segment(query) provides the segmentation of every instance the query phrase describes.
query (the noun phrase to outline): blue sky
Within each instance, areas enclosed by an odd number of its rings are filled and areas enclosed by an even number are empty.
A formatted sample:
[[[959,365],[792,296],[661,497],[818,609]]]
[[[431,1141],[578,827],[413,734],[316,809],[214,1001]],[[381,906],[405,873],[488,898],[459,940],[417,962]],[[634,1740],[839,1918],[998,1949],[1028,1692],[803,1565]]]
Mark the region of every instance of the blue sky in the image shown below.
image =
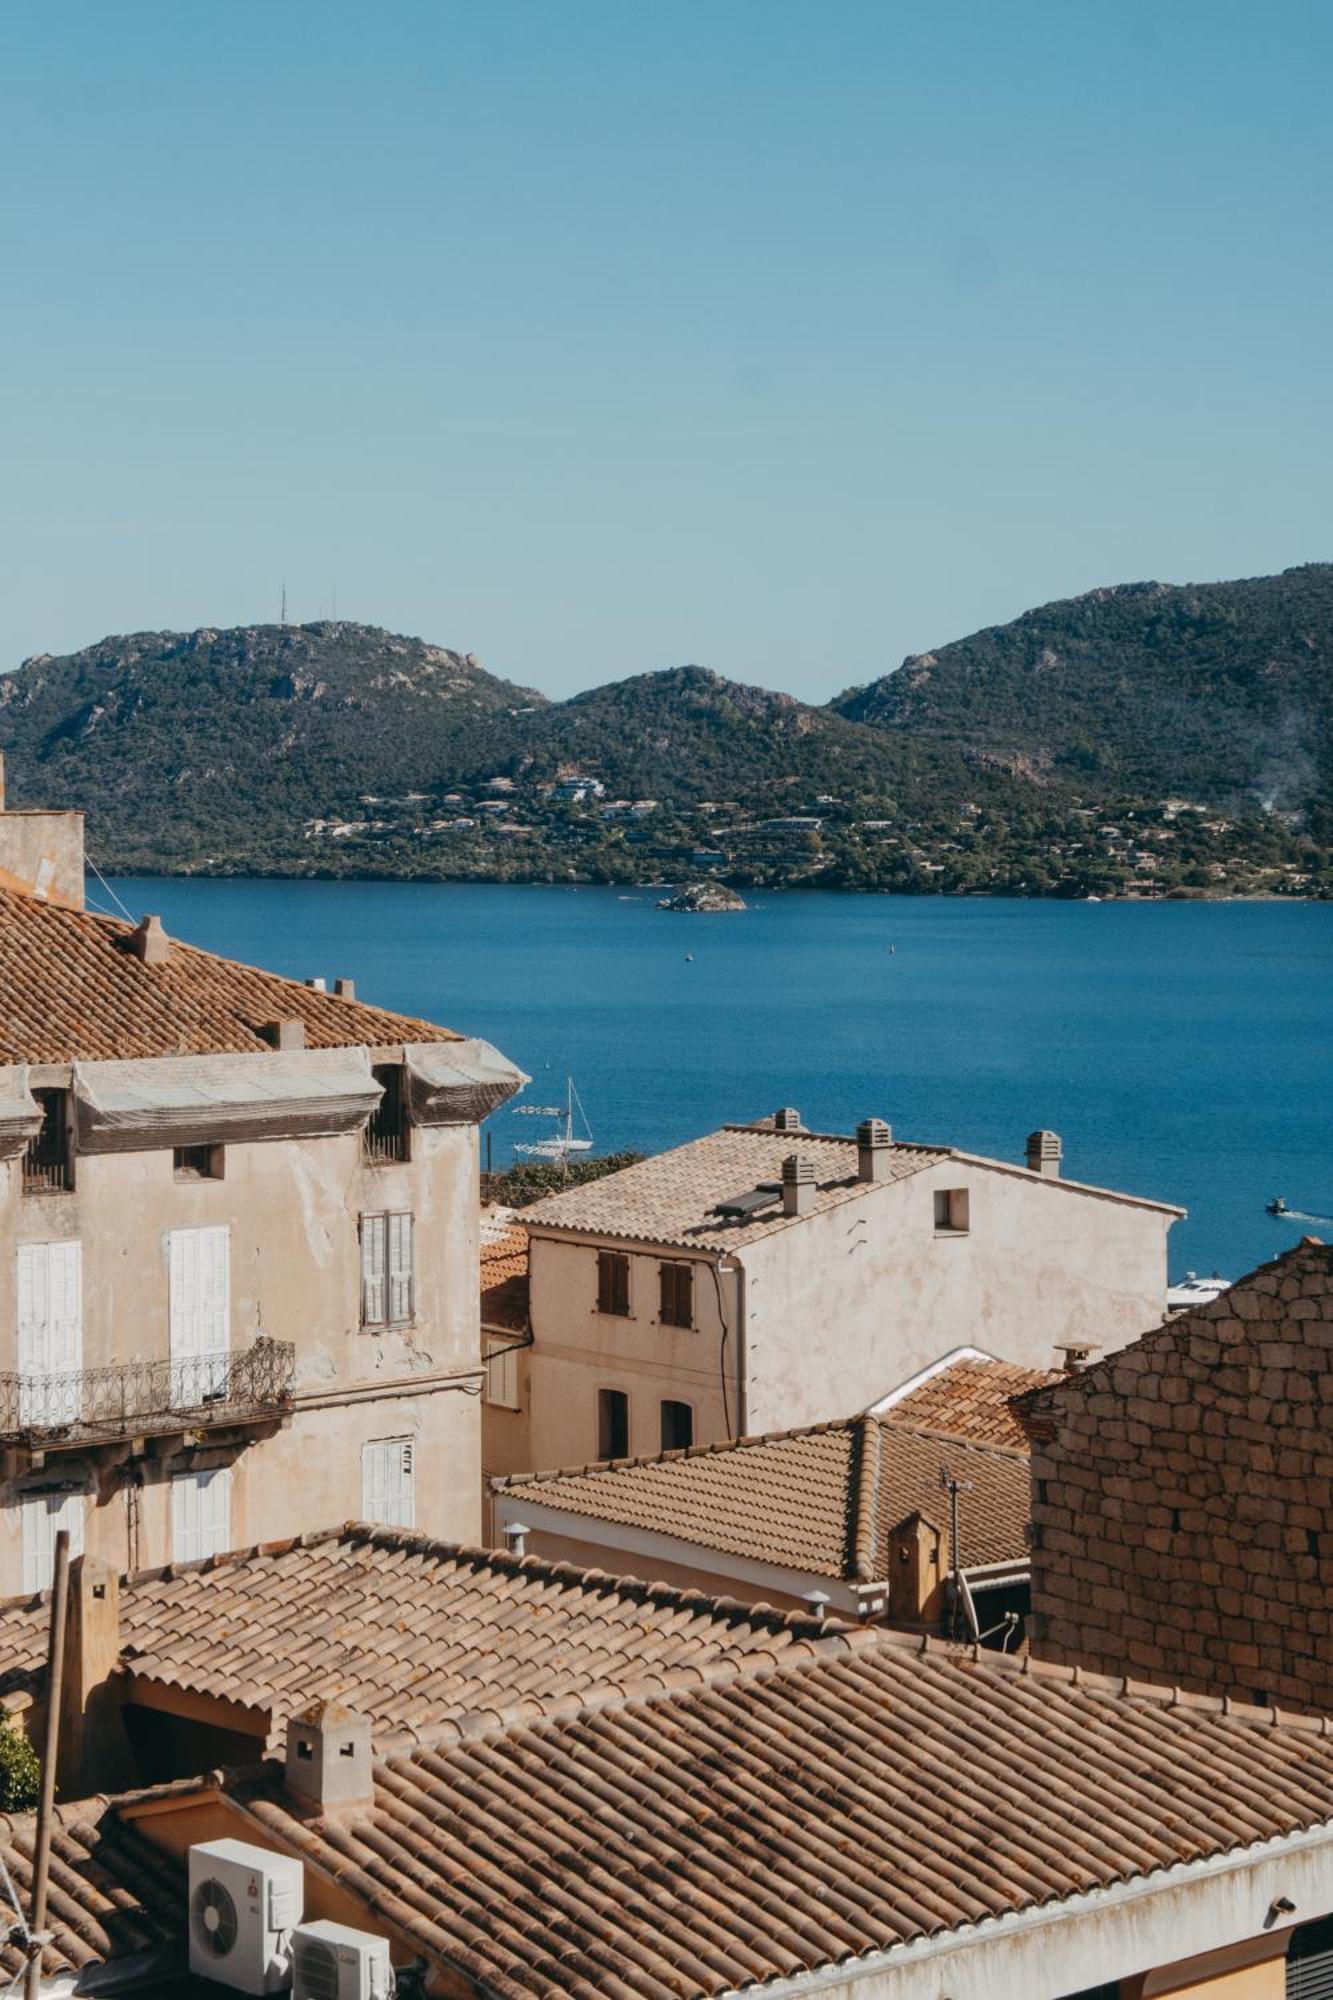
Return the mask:
[[[261,0],[10,0],[0,13],[0,666],[123,631],[276,619],[284,577],[292,617],[351,616],[473,651],[493,670],[556,693],[687,661],[817,699],[1026,606],[1111,581],[1250,575],[1329,555],[1333,8],[1284,0],[989,0],[902,5],[895,0]]]

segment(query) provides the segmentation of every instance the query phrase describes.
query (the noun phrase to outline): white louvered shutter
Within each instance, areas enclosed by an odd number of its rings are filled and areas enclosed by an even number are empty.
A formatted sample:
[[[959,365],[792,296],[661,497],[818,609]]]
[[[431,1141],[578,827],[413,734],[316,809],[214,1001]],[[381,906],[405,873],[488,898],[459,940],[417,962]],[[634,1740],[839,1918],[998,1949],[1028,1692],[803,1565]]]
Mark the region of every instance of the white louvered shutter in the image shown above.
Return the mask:
[[[82,1414],[78,1385],[73,1379],[82,1367],[81,1244],[76,1240],[23,1245],[17,1252],[18,1366],[21,1379],[21,1422],[36,1424],[72,1423]]]
[[[494,1406],[512,1409],[520,1408],[518,1380],[518,1351],[517,1336],[511,1335],[488,1343],[487,1365],[486,1401]]]
[[[231,1545],[230,1468],[218,1467],[207,1470],[178,1474],[172,1478],[173,1560],[179,1562],[195,1561],[226,1552]]]
[[[361,1317],[363,1326],[384,1325],[386,1316],[386,1239],[388,1218],[383,1214],[364,1214],[361,1218],[361,1288],[362,1294]]]
[[[85,1495],[78,1493],[40,1493],[26,1497],[22,1504],[24,1592],[35,1592],[49,1588],[53,1578],[56,1534],[63,1528],[70,1532],[70,1561],[84,1553],[84,1531]]]
[[[388,1271],[388,1317],[391,1324],[405,1324],[413,1318],[413,1217],[407,1213],[392,1213],[387,1216]]]
[[[169,1232],[169,1316],[174,1404],[187,1408],[226,1391],[230,1348],[229,1229],[224,1225]]]
[[[362,1451],[362,1515],[367,1521],[380,1525],[411,1528],[414,1524],[414,1442],[410,1437],[368,1442]]]

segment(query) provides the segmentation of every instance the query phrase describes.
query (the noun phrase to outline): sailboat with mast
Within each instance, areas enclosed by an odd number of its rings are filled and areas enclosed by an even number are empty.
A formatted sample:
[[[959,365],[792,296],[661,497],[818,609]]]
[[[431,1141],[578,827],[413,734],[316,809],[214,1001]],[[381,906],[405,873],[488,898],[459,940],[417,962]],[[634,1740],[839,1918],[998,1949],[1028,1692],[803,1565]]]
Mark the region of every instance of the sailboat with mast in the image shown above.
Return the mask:
[[[566,1078],[566,1094],[564,1105],[512,1105],[511,1110],[517,1115],[551,1118],[556,1121],[555,1129],[546,1136],[528,1143],[514,1143],[514,1154],[563,1164],[575,1155],[591,1151],[595,1141],[571,1075]],[[583,1130],[576,1130],[576,1118]]]

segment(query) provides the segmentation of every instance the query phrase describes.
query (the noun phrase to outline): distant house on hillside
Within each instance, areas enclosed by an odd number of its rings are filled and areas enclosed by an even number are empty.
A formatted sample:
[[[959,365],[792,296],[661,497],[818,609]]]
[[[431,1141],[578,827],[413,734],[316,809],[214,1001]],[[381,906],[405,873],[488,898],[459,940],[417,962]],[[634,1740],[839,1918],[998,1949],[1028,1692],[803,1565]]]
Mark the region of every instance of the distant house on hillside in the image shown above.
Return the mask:
[[[895,1140],[884,1122],[869,1118],[852,1138],[814,1134],[790,1107],[754,1125],[730,1126],[625,1170],[528,1207],[530,1320],[528,1468],[632,1456],[820,1422],[872,1404],[885,1388],[957,1349],[961,1337],[1024,1368],[1049,1369],[1060,1345],[1115,1347],[1163,1317],[1166,1295],[1166,1237],[1179,1208],[1063,1179],[1056,1135],[1033,1133],[1024,1165]]]

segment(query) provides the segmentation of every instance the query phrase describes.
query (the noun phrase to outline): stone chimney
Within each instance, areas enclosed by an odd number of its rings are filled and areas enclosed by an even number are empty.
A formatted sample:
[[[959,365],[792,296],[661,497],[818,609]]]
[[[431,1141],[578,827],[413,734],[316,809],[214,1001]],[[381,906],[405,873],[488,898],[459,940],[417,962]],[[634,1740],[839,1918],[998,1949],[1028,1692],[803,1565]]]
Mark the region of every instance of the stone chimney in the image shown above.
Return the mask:
[[[256,1031],[277,1051],[290,1051],[304,1049],[306,1042],[304,1021],[298,1018],[288,1018],[277,1021],[261,1024]]]
[[[159,916],[152,914],[144,917],[128,939],[128,949],[148,967],[158,967],[169,963],[171,951],[171,941],[162,924]]]
[[[773,1129],[779,1132],[798,1132],[803,1130],[800,1112],[794,1107],[780,1107],[775,1113],[773,1119]]]
[[[805,1216],[813,1212],[817,1194],[813,1163],[806,1156],[790,1155],[782,1162],[782,1194],[784,1215],[791,1217]]]
[[[4,759],[0,755],[0,886],[66,908],[84,908],[84,819],[78,811],[7,810]]]
[[[369,1719],[334,1701],[317,1700],[289,1719],[286,1738],[285,1787],[296,1798],[322,1812],[373,1802],[372,1728]]]
[[[886,1122],[878,1118],[868,1118],[858,1125],[856,1135],[858,1158],[857,1179],[862,1182],[873,1183],[888,1180],[890,1172],[892,1141],[892,1130]]]
[[[1028,1136],[1026,1144],[1026,1165],[1029,1170],[1048,1178],[1059,1178],[1061,1174],[1062,1144],[1058,1133],[1046,1130],[1036,1130]]]
[[[71,1562],[60,1723],[58,1777],[63,1796],[80,1798],[94,1791],[119,1789],[136,1781],[135,1769],[123,1725],[119,1674],[122,1647],[119,1613],[119,1580],[116,1570],[92,1556],[82,1556]]]

